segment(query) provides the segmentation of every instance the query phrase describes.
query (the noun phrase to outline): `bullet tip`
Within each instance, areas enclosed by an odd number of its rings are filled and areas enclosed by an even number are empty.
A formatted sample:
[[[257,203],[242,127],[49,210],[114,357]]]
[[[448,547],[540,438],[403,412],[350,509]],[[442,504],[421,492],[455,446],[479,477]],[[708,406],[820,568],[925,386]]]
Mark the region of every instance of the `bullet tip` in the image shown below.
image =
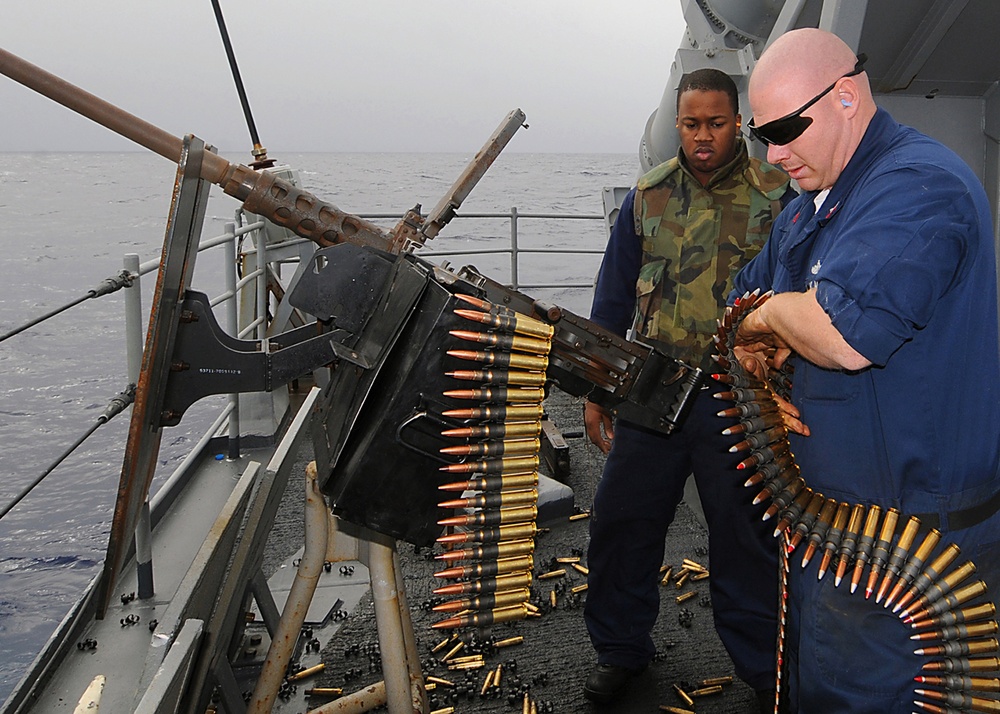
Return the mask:
[[[835,587],[839,588],[839,584],[840,585],[842,581],[842,577],[838,575],[839,576],[835,576],[835,581],[834,579]]]
[[[850,588],[850,593],[853,594],[856,592],[858,585],[857,583],[853,582],[852,581]]]

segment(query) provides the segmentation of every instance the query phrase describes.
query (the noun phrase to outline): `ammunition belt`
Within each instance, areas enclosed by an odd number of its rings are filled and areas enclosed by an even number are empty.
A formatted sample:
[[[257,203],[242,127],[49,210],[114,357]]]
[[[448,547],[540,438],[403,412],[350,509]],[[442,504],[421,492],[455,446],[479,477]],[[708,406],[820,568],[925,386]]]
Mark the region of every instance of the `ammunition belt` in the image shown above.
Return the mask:
[[[460,479],[440,485],[440,490],[462,496],[438,503],[441,508],[462,510],[461,514],[439,520],[438,524],[451,530],[437,539],[449,549],[436,557],[450,566],[435,573],[435,577],[453,581],[434,590],[435,595],[460,597],[434,605],[432,610],[452,615],[431,625],[436,629],[470,628],[480,633],[495,624],[523,619],[537,610],[530,602],[537,516],[539,451],[545,375],[553,332],[551,326],[475,297],[457,293],[454,297],[475,309],[454,309],[454,313],[470,322],[470,329],[449,332],[456,341],[446,353],[464,366],[473,362],[473,369],[456,369],[446,373],[460,388],[445,391],[443,396],[472,406],[443,410],[439,418],[455,426],[442,430],[441,436],[453,443],[440,449],[441,455],[456,460],[439,469]]]
[[[761,487],[752,503],[770,502],[762,519],[778,518],[774,535],[781,538],[779,577],[782,590],[779,607],[775,712],[779,709],[782,688],[787,609],[787,586],[792,552],[804,542],[802,569],[819,554],[819,579],[832,569],[837,587],[848,573],[852,595],[864,581],[864,598],[893,609],[916,633],[910,638],[926,644],[913,652],[928,657],[916,682],[914,705],[923,710],[948,714],[959,711],[1000,712],[1000,702],[980,694],[1000,691],[999,625],[994,603],[985,597],[987,586],[983,580],[971,580],[977,568],[970,560],[953,567],[961,551],[956,544],[943,543],[937,514],[904,516],[896,509],[837,501],[811,489],[799,472],[774,394],[789,398],[791,371],[769,374],[767,384],[745,370],[734,354],[735,335],[743,319],[771,296],[746,294],[723,313],[715,339],[716,353],[711,356],[723,371],[712,376],[730,389],[714,396],[736,403],[718,415],[741,418],[739,424],[722,432],[745,436],[732,450],[750,452],[736,467],[749,475],[744,485]],[[980,505],[947,514],[949,528],[958,530],[976,524],[1000,508],[999,493]]]

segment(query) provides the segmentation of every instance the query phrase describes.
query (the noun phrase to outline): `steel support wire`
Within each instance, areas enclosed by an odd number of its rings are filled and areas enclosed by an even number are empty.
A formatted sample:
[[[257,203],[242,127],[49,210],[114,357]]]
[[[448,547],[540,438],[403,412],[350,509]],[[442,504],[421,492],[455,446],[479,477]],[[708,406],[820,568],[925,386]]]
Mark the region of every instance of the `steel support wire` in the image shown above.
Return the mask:
[[[54,470],[88,438],[100,427],[133,403],[135,395],[136,385],[131,383],[124,391],[119,393],[110,400],[105,410],[91,427],[52,463],[47,469],[25,488],[6,506],[0,512],[0,520],[9,512],[48,475]]]
[[[136,276],[123,269],[119,274],[104,279],[97,287],[90,290],[82,296],[66,304],[32,320],[9,332],[0,336],[0,343],[12,337],[29,328],[59,314],[72,307],[86,300],[102,296],[116,291],[124,287],[130,287]]]

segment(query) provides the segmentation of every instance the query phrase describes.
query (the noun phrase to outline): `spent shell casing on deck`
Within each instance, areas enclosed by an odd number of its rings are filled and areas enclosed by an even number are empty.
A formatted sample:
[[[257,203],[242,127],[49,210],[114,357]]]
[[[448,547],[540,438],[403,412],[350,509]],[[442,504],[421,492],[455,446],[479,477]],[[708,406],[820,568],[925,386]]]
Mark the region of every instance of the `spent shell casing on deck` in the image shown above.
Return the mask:
[[[488,593],[470,598],[463,598],[438,604],[432,607],[433,612],[458,612],[464,610],[482,610],[513,605],[528,601],[530,597],[530,589],[526,588],[513,589]]]
[[[852,508],[848,523],[844,531],[838,550],[838,560],[835,575],[835,587],[839,587],[851,559],[854,555],[865,514],[865,505],[856,503]]]
[[[915,650],[913,654],[927,656],[944,656],[953,657],[988,653],[997,651],[1000,645],[995,637],[981,640],[967,640],[945,641],[940,644]]]
[[[443,396],[454,399],[468,400],[486,403],[538,403],[544,399],[544,390],[540,388],[514,387],[496,386],[498,387],[485,387],[474,389],[466,389],[444,390]]]
[[[529,572],[514,572],[506,574],[441,586],[432,590],[433,594],[440,595],[455,595],[478,594],[530,587],[533,575]]]
[[[796,495],[795,499],[782,511],[775,528],[774,535],[776,537],[782,532],[800,519],[805,509],[812,499],[814,492],[811,488],[806,487]]]
[[[882,567],[886,562],[889,556],[889,550],[898,521],[899,511],[891,507],[887,512],[872,552],[869,577],[866,586],[866,599],[869,598]]]
[[[515,474],[536,471],[539,465],[539,458],[537,454],[532,456],[515,456],[472,461],[438,467],[440,471],[453,473]]]
[[[444,629],[460,627],[483,627],[494,624],[524,619],[528,616],[528,608],[523,604],[518,604],[454,617],[432,624],[431,627],[437,629]]]
[[[818,492],[813,494],[801,517],[794,525],[794,531],[791,535],[789,542],[790,549],[794,550],[799,544],[808,534],[816,521],[816,519],[823,505],[827,500],[823,494]]]
[[[850,504],[842,501],[839,505],[833,521],[828,530],[823,545],[824,552],[818,573],[818,580],[823,578],[836,551],[840,543],[845,526],[846,526],[851,508]]]
[[[512,311],[505,313],[477,312],[472,310],[454,309],[454,314],[474,322],[485,325],[489,328],[517,334],[539,338],[545,340],[551,340],[555,330],[552,326],[524,315],[520,315]]]
[[[996,607],[991,601],[977,605],[971,606],[955,611],[947,611],[938,615],[914,620],[910,623],[912,628],[919,629],[926,627],[935,627],[948,626],[968,622],[973,622],[978,620],[996,618]]]
[[[513,506],[511,507],[479,512],[442,519],[437,522],[440,526],[491,526],[526,522],[535,520],[537,516],[537,506]]]
[[[1000,657],[994,656],[990,657],[975,657],[971,658],[963,657],[948,657],[938,660],[925,663],[920,670],[925,671],[943,672],[954,673],[989,672],[1000,669]]]
[[[537,502],[538,496],[537,488],[494,492],[462,498],[443,501],[437,505],[442,508],[483,508],[490,509],[508,506],[529,504]]]
[[[493,438],[514,437],[531,437],[538,436],[541,432],[541,420],[532,421],[491,423],[442,430],[441,435],[445,437],[464,438]]]
[[[532,555],[520,555],[504,558],[500,558],[471,564],[464,566],[456,566],[434,573],[434,577],[441,579],[458,579],[481,578],[533,569],[534,560]]]
[[[444,454],[455,456],[490,456],[534,454],[540,450],[540,440],[536,438],[520,438],[516,439],[498,440],[468,444],[443,447],[438,451]]]
[[[507,405],[488,405],[463,409],[444,410],[442,416],[458,419],[472,419],[486,421],[536,421],[542,418],[544,411],[543,404],[511,404]]]
[[[948,707],[958,711],[989,712],[1000,712],[1000,701],[973,696],[962,692],[919,689],[915,689],[914,694],[922,696],[933,701],[943,702]]]
[[[948,593],[944,597],[929,605],[912,613],[912,615],[903,619],[906,623],[935,616],[975,598],[987,593],[987,586],[981,579]]]
[[[773,497],[772,502],[768,507],[762,517],[763,522],[768,520],[785,508],[790,505],[793,500],[805,487],[805,480],[800,476],[793,479],[780,491]]]
[[[533,539],[516,540],[478,545],[458,550],[447,551],[436,556],[435,559],[447,561],[500,558],[533,553],[535,548],[535,543]]]
[[[511,350],[538,355],[548,355],[552,345],[549,341],[531,337],[485,332],[462,330],[452,330],[448,333],[459,339],[474,342],[503,350]]]
[[[855,564],[851,579],[850,593],[854,594],[862,577],[865,565],[869,560],[875,540],[875,535],[878,528],[878,522],[881,515],[881,506],[871,505],[866,515],[865,522],[858,540],[855,556]],[[870,594],[870,588],[866,595],[866,600]]]
[[[931,583],[923,594],[912,603],[907,609],[912,610],[932,604],[952,590],[961,582],[976,572],[976,566],[972,561],[968,561]]]
[[[987,621],[954,625],[911,635],[910,639],[916,641],[965,639],[988,636],[997,633],[1000,626],[994,619]]]
[[[876,597],[876,603],[880,603],[899,574],[901,569],[907,558],[911,547],[919,530],[921,522],[918,516],[911,516],[904,527],[899,539],[893,550],[886,567],[882,582],[879,587]]]
[[[828,498],[823,505],[815,522],[809,532],[807,544],[801,563],[803,569],[807,566],[816,550],[821,547],[830,526],[838,508],[838,502],[832,498]]]
[[[535,488],[538,484],[538,472],[510,474],[471,479],[463,481],[446,483],[438,486],[439,490],[453,492],[476,491],[487,492],[525,488]]]
[[[445,544],[451,544],[471,542],[487,543],[528,538],[532,538],[539,532],[536,524],[532,522],[526,522],[472,530],[444,535],[437,538],[437,542]]]
[[[906,598],[907,602],[911,599],[905,591],[917,576],[924,563],[938,543],[942,534],[936,529],[931,529],[925,536],[922,542],[908,559],[901,570],[899,578],[885,602],[887,608],[898,598]],[[893,612],[898,612],[901,608],[900,602],[896,602]]]
[[[941,687],[945,689],[960,691],[971,691],[1000,692],[1000,679],[950,674],[942,675],[921,675],[914,678],[916,682]]]
[[[955,543],[947,545],[941,553],[918,573],[908,591],[900,599],[894,611],[908,607],[913,601],[918,598],[934,583],[959,555],[960,549]]]
[[[446,376],[463,381],[473,381],[484,384],[496,385],[531,386],[536,387],[544,385],[546,378],[545,372],[534,372],[507,370],[457,370],[449,372],[445,372]]]
[[[530,355],[511,352],[487,350],[483,351],[469,350],[448,350],[447,354],[452,357],[463,360],[499,367],[544,372],[548,366],[548,355]]]

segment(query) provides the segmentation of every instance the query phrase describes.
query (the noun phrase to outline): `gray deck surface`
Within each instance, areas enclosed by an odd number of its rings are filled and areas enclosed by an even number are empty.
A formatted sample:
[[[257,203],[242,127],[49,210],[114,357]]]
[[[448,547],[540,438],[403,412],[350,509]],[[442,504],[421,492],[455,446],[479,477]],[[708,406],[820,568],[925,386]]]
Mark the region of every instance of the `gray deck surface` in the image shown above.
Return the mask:
[[[596,659],[583,622],[582,603],[585,592],[575,598],[568,596],[569,587],[585,583],[585,576],[569,568],[566,579],[534,581],[532,602],[542,607],[543,617],[494,627],[495,638],[523,635],[525,643],[497,651],[486,658],[488,668],[504,662],[501,692],[483,698],[479,693],[487,670],[477,670],[469,675],[470,693],[448,697],[442,688],[430,693],[431,710],[453,706],[456,713],[521,712],[521,697],[515,693],[513,667],[522,685],[530,685],[531,696],[541,705],[550,702],[552,712],[594,712],[625,713],[658,712],[660,705],[686,707],[673,689],[674,683],[691,690],[703,679],[734,674],[732,664],[714,631],[707,581],[686,585],[680,592],[671,584],[662,588],[660,614],[653,633],[659,656],[644,673],[635,679],[615,704],[599,708],[583,698],[582,686]],[[377,641],[371,592],[365,595],[320,654],[327,668],[320,674],[298,684],[300,691],[310,687],[344,687],[346,691],[354,691],[381,679],[381,670],[364,655],[350,654],[349,649],[371,649]],[[448,635],[429,626],[443,616],[429,611],[433,588],[442,583],[431,575],[442,563],[431,559],[428,549],[416,554],[413,546],[402,542],[399,547],[417,640],[423,659],[424,674],[462,683],[463,679],[439,664],[429,650]],[[546,402],[547,415],[568,438],[571,454],[571,473],[568,480],[578,509],[589,510],[605,457],[582,436],[582,402],[555,390]],[[542,525],[552,529],[537,538],[535,575],[548,571],[553,558],[582,554],[585,566],[589,521],[560,519]],[[684,557],[708,565],[706,530],[686,502],[681,505],[667,537],[665,563],[679,567]],[[277,545],[264,563],[266,574],[274,571],[301,546],[302,505],[300,481],[293,476],[291,489],[275,527]],[[755,712],[753,692],[737,679],[720,693],[698,699],[691,709],[702,714]],[[275,711],[303,711],[300,695]],[[548,609],[549,591],[559,587],[556,609]],[[676,595],[693,590],[697,595],[678,606]],[[690,626],[680,624],[682,608],[692,614]],[[309,707],[319,706],[325,699],[309,698]]]

